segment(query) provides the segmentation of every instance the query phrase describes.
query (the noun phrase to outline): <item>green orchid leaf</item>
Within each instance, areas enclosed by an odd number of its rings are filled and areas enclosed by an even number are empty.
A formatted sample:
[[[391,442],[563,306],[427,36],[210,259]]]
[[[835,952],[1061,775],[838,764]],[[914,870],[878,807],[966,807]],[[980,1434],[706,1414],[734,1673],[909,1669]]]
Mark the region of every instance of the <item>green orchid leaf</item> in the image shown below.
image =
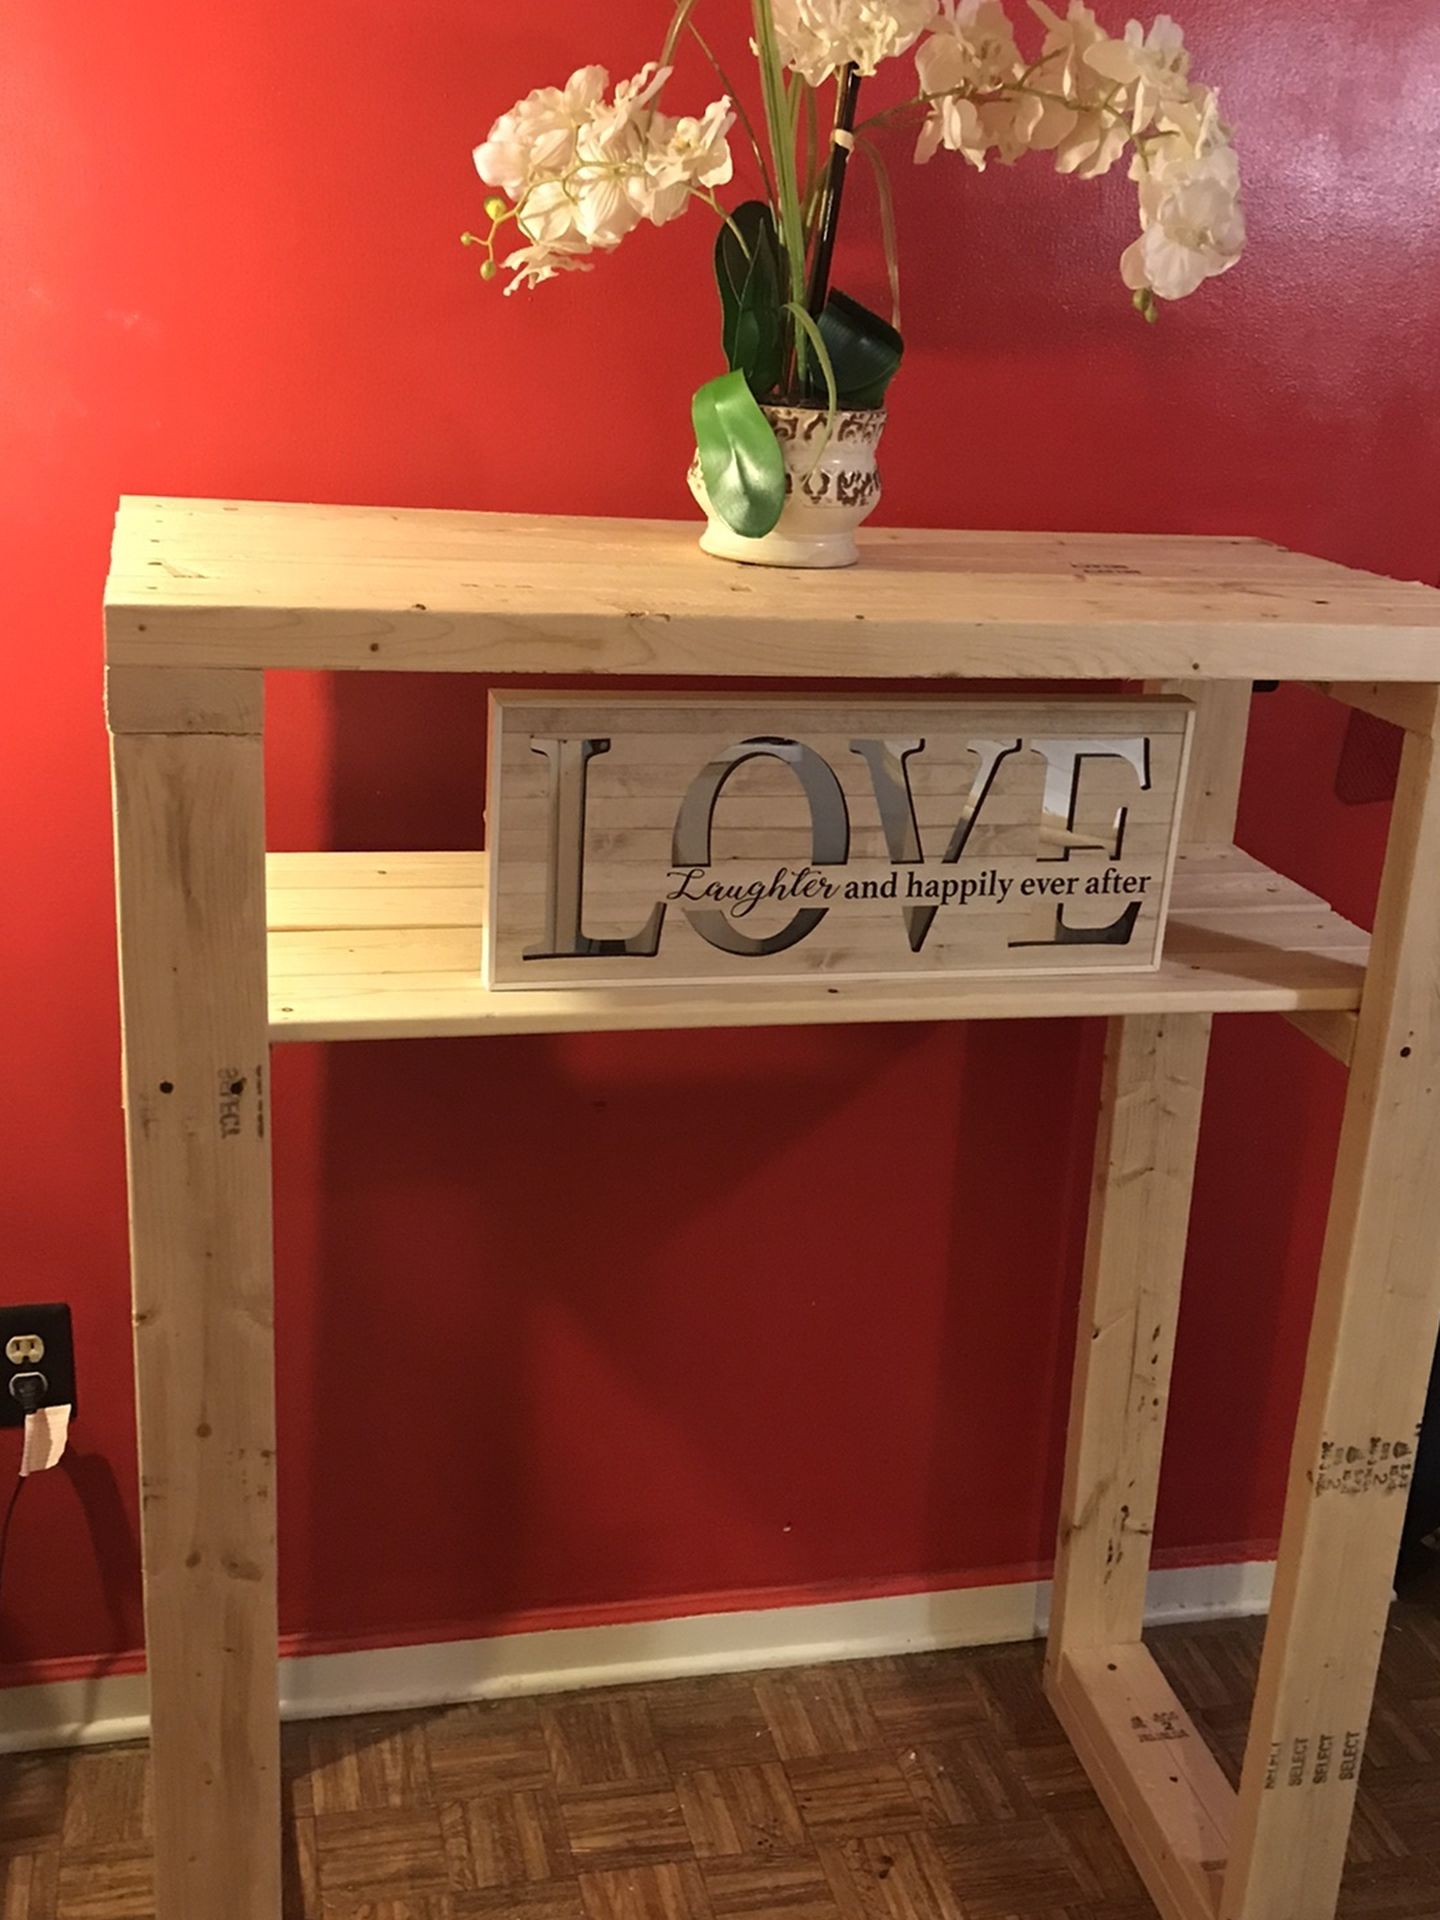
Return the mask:
[[[714,256],[716,277],[728,324],[757,251],[768,247],[773,253],[778,251],[773,215],[767,203],[758,199],[741,204],[724,218],[717,236]]]
[[[896,328],[845,294],[832,289],[818,324],[829,352],[841,408],[878,407],[902,360],[904,342]]]
[[[700,386],[693,399],[692,416],[707,493],[713,507],[736,533],[756,539],[771,531],[779,519],[785,497],[785,468],[782,452],[769,423],[751,391],[743,370],[735,369]]]
[[[744,372],[752,392],[758,397],[774,391],[782,376],[785,335],[782,317],[782,279],[779,248],[772,211],[764,201],[750,201],[739,206],[720,227],[715,247],[715,272],[722,305],[722,342],[730,370]]]

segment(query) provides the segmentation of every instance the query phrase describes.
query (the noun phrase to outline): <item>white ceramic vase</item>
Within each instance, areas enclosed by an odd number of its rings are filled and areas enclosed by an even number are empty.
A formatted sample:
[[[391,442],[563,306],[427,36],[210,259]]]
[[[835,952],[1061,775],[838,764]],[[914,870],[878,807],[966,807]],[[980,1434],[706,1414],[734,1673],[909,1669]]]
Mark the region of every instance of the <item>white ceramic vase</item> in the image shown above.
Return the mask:
[[[875,453],[886,419],[885,408],[838,412],[829,444],[824,444],[828,415],[826,409],[778,405],[762,407],[782,449],[786,472],[786,499],[776,528],[757,539],[737,534],[711,507],[697,451],[688,475],[690,490],[708,518],[699,543],[706,552],[724,559],[762,565],[798,568],[835,568],[853,565],[859,557],[854,534],[881,498],[881,484]]]

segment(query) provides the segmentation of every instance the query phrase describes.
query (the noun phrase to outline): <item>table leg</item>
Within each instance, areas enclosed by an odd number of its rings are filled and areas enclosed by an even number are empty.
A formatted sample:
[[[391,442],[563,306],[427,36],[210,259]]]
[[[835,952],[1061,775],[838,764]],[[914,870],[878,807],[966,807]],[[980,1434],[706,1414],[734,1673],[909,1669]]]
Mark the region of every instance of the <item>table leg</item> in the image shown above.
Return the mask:
[[[1170,1920],[1214,1915],[1234,1796],[1198,1732],[1140,1642],[1211,1027],[1210,1015],[1122,1016],[1109,1023],[1081,1303],[1046,1673],[1047,1691],[1161,1912]],[[1233,835],[1250,695],[1249,684],[1167,687],[1194,697],[1198,709],[1183,832],[1186,844],[1225,844]]]
[[[1052,1682],[1063,1655],[1140,1640],[1211,1023],[1210,1015],[1122,1016],[1109,1023],[1079,1326],[1049,1654]],[[1182,833],[1186,844],[1226,843],[1233,833],[1249,707],[1248,683],[1167,686],[1194,699],[1197,712]]]
[[[1109,1025],[1072,1398],[1072,1420],[1058,1544],[1049,1656],[1052,1667],[1065,1653],[1139,1642],[1142,1625],[1211,1021],[1208,1015],[1116,1017]]]
[[[146,1620],[152,1708],[157,1920],[280,1920],[274,1471],[273,1305],[267,1079],[263,792],[259,673],[183,675],[174,684],[162,673],[130,668],[110,677]]]
[[[1110,1024],[1080,1318],[1046,1673],[1047,1692],[1166,1920],[1213,1915],[1233,1795],[1203,1741],[1141,1642],[1154,1520],[1211,1021],[1202,1015],[1120,1017]]]
[[[1222,1920],[1329,1920],[1335,1911],[1423,1401],[1440,1322],[1440,792],[1434,740],[1414,733],[1406,741],[1389,850],[1354,1052],[1292,1464],[1276,1584],[1239,1798],[1232,1854],[1221,1906]]]

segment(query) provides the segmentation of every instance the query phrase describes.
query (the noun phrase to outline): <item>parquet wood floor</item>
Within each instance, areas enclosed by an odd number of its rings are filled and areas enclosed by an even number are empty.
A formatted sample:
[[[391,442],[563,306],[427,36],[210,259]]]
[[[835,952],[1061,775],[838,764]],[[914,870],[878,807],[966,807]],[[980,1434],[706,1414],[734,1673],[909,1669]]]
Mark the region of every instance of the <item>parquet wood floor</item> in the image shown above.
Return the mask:
[[[997,1920],[1153,1920],[1152,1909],[1040,1693],[1040,1647],[1026,1644],[294,1725],[285,1729],[286,1920]],[[145,1749],[124,1747],[0,1759],[0,1920],[151,1920],[150,1809]],[[1342,1907],[1345,1920],[1440,1920],[1440,1606],[1422,1601],[1399,1604],[1392,1615]],[[1168,1629],[1153,1636],[1154,1651],[1232,1777],[1239,1763],[1260,1641],[1259,1621]]]

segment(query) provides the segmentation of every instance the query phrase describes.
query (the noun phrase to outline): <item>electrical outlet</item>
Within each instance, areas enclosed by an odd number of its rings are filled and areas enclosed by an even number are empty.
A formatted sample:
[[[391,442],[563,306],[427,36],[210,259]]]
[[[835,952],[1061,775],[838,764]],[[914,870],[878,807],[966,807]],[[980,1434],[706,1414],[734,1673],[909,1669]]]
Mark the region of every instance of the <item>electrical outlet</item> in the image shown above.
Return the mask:
[[[40,1382],[39,1406],[75,1405],[75,1373],[71,1315],[68,1305],[56,1303],[0,1307],[0,1427],[23,1425],[26,1410],[13,1389],[23,1375]]]

